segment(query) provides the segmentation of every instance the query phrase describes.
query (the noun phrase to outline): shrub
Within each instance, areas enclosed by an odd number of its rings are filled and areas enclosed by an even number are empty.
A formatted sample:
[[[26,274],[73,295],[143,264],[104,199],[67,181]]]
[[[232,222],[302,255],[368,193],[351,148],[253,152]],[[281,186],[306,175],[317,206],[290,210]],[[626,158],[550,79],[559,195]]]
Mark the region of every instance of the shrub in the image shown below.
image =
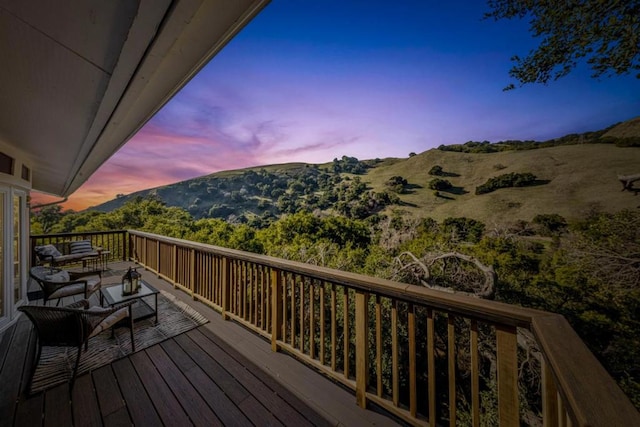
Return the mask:
[[[435,190],[446,190],[452,188],[452,184],[447,180],[439,178],[435,178],[430,181],[428,185],[430,189]]]
[[[385,186],[391,190],[397,193],[402,193],[409,182],[401,176],[392,176],[385,184]]]
[[[487,182],[477,187],[476,186],[475,194],[477,195],[489,193],[501,188],[520,187],[528,186],[534,184],[536,180],[536,176],[530,173],[509,173],[490,178]]]
[[[438,176],[442,176],[444,171],[442,167],[438,165],[434,165],[429,171],[428,173],[431,175]]]
[[[567,226],[567,223],[565,218],[558,214],[538,214],[533,218],[532,222],[540,227],[539,234],[546,236],[552,236],[557,235],[566,230]]]

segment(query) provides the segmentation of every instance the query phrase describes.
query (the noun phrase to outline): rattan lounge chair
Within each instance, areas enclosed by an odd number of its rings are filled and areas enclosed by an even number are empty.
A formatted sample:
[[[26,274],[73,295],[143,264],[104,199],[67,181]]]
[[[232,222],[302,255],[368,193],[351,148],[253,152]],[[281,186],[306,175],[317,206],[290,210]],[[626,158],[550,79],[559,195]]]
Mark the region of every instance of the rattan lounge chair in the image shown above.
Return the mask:
[[[30,275],[39,285],[43,292],[43,302],[45,306],[50,299],[58,299],[57,306],[60,302],[60,298],[69,296],[82,294],[85,299],[87,299],[101,288],[101,271],[81,272],[73,272],[45,266],[38,266],[30,268]]]
[[[97,306],[91,307],[89,301],[85,299],[63,307],[56,307],[28,305],[19,307],[20,311],[24,312],[32,322],[36,330],[38,347],[35,356],[34,363],[27,390],[31,388],[31,380],[38,364],[43,346],[77,347],[78,351],[69,389],[70,393],[73,388],[83,345],[88,349],[88,340],[92,337],[128,318],[127,324],[130,329],[132,350],[134,353],[135,347],[133,333],[133,320],[131,306],[135,301],[131,301],[109,308],[105,308]]]

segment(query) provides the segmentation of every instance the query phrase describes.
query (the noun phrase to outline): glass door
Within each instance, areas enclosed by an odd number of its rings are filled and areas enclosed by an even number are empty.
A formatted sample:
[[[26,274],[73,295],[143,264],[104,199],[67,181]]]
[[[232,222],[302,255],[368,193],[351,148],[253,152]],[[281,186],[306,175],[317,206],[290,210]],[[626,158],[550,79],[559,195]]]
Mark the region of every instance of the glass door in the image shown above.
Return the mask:
[[[5,273],[6,269],[6,264],[7,242],[8,234],[6,231],[8,225],[6,207],[7,191],[0,189],[0,222],[2,225],[0,228],[0,291],[0,326],[4,325],[9,319],[8,313],[10,312],[9,303],[10,298],[7,298],[10,294],[8,283]]]
[[[26,258],[25,253],[26,224],[25,219],[25,212],[26,196],[24,192],[14,190],[13,195],[13,213],[12,217],[13,227],[13,243],[12,247],[13,271],[13,302],[15,306],[19,305],[25,298],[26,294],[25,265]]]

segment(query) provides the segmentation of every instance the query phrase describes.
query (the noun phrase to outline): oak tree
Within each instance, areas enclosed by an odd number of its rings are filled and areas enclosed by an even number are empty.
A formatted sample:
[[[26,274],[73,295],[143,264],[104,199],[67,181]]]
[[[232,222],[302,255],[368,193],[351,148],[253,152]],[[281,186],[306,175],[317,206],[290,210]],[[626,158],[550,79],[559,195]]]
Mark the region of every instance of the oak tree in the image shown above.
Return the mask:
[[[489,12],[485,14],[486,18],[502,19],[529,18],[531,34],[542,39],[540,44],[525,57],[515,56],[511,59],[516,63],[508,73],[522,85],[528,83],[545,83],[565,76],[581,62],[585,59],[593,71],[593,77],[629,74],[635,72],[640,79],[640,0],[570,0],[566,1],[554,0],[547,1],[527,0],[488,0]],[[511,84],[505,90],[512,89],[516,86]]]

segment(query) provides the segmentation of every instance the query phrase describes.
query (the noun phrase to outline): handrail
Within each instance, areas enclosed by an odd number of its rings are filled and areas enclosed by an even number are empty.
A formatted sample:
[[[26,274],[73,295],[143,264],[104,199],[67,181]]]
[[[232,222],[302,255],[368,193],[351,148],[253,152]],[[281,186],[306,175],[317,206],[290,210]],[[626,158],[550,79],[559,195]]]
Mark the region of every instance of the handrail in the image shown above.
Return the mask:
[[[493,410],[501,425],[519,426],[523,418],[518,381],[522,359],[517,342],[526,329],[534,339],[542,355],[538,369],[541,380],[542,397],[538,410],[545,425],[603,426],[618,425],[640,425],[638,411],[562,316],[542,311],[464,296],[323,267],[137,231],[130,230],[121,250],[127,259],[133,260],[221,313],[225,319],[232,319],[270,340],[274,351],[285,351],[354,391],[358,405],[365,407],[371,401],[413,425],[454,424],[459,419],[477,426]],[[486,398],[487,394],[497,401],[496,407],[487,407]],[[496,388],[482,381],[489,371]],[[490,370],[482,361],[494,357]]]

